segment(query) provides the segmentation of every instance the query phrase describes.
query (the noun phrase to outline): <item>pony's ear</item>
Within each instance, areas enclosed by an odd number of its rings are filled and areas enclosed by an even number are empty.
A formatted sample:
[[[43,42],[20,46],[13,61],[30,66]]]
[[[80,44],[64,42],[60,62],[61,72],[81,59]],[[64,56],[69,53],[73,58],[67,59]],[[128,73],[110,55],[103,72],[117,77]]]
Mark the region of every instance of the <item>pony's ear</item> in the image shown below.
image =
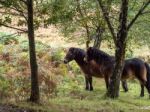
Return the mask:
[[[67,48],[63,48],[63,50],[66,54],[68,50],[67,49]]]
[[[73,48],[72,46],[69,50],[72,52],[76,51],[75,50],[74,46]]]
[[[87,49],[88,51],[93,49],[94,48],[90,47]]]

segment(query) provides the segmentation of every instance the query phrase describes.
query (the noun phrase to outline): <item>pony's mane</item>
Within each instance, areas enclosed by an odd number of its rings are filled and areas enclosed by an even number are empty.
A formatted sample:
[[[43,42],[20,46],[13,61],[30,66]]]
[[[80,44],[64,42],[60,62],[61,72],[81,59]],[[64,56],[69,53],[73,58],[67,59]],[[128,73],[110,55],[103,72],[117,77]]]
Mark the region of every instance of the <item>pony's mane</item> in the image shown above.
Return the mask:
[[[81,59],[82,58],[83,60],[86,55],[86,53],[83,49],[72,47],[70,49],[73,54],[75,54],[75,57]]]
[[[92,47],[90,47],[89,49],[88,47],[87,54],[88,56],[93,58],[96,62],[101,63],[110,62],[114,61],[114,57],[111,56],[103,51],[97,49]]]

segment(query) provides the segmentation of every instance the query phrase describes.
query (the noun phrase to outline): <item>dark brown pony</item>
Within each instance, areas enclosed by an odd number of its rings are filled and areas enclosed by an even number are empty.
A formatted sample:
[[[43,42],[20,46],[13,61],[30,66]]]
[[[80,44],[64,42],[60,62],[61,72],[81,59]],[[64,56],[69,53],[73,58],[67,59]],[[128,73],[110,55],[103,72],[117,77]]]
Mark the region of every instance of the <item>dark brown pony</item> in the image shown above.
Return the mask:
[[[93,90],[92,79],[93,75],[95,77],[104,78],[104,76],[103,72],[98,69],[100,68],[95,67],[95,64],[92,68],[91,65],[88,64],[84,59],[86,55],[86,53],[83,49],[71,47],[68,51],[64,59],[64,63],[66,63],[66,64],[73,60],[77,61],[76,62],[79,66],[83,72],[85,77],[86,86],[85,89],[88,90],[92,91]],[[128,91],[127,85],[125,81],[123,81],[122,84],[124,91]],[[105,81],[107,82],[107,78],[105,78]],[[108,83],[105,83],[107,84],[108,84]],[[108,88],[108,85],[107,86]]]
[[[133,59],[129,59],[125,60],[125,61],[122,73],[121,78],[122,81],[126,81],[129,78],[134,78],[134,77],[138,79],[140,83],[141,87],[141,92],[140,96],[143,97],[144,95],[144,85],[147,89],[149,94],[150,94],[150,68],[148,64],[137,58],[131,58]],[[91,47],[87,49],[86,58],[87,62],[93,67],[99,70],[104,76],[107,81],[105,82],[108,84],[106,84],[108,87],[111,74],[112,74],[115,62],[115,58],[102,51]]]

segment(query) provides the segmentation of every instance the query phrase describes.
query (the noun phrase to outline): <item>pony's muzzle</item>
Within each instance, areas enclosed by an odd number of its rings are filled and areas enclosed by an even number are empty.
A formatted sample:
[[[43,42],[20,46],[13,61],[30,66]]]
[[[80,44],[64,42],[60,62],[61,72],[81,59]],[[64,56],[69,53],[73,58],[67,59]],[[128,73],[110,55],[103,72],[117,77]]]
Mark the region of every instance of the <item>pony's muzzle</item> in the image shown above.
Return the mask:
[[[66,59],[64,59],[64,64],[67,64],[68,62],[68,60]]]

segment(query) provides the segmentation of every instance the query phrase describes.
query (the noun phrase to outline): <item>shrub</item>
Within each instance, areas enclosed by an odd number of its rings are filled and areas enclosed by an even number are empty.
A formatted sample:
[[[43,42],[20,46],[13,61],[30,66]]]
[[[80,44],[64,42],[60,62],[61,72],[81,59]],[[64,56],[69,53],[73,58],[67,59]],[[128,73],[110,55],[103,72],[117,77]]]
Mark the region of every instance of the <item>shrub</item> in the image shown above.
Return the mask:
[[[62,49],[60,48],[54,48],[56,49],[51,49],[51,53],[50,51],[51,54],[50,55],[52,60],[50,61],[62,61],[62,60],[64,57],[64,53]]]
[[[7,81],[5,77],[1,75],[0,78],[0,86],[1,84],[0,89],[0,96],[1,98],[5,98],[5,97],[9,96],[8,93],[10,87],[10,83]]]

